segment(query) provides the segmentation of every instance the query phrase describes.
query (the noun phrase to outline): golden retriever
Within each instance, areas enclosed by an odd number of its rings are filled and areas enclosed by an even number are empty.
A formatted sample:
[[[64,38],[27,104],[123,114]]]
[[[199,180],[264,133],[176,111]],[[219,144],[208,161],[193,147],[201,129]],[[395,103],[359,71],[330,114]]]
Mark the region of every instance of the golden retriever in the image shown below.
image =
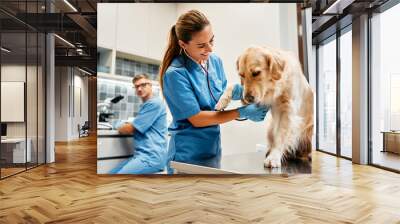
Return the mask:
[[[267,167],[281,167],[281,164],[289,159],[298,159],[311,161],[311,155],[313,127],[313,92],[306,79],[303,74],[298,58],[293,53],[266,47],[250,47],[238,58],[237,67],[243,87],[243,102],[249,104],[254,103],[262,105],[270,105],[271,109],[267,116],[267,143],[266,158],[263,164]],[[229,86],[221,97],[216,106],[217,111],[223,109],[231,102],[233,86]]]

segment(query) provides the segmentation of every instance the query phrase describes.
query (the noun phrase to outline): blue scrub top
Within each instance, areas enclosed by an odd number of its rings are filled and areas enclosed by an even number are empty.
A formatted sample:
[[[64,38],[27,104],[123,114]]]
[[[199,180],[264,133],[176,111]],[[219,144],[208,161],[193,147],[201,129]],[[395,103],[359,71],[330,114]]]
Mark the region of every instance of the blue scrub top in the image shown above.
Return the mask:
[[[167,133],[166,108],[160,98],[156,97],[152,97],[140,106],[139,111],[132,124],[136,130],[135,131],[133,136],[135,144],[135,157],[140,158],[150,166],[159,168],[161,170],[165,168],[167,160],[167,141],[166,143]]]
[[[212,97],[208,86],[206,74],[199,64],[183,54],[173,59],[171,64],[166,71],[163,78],[163,93],[173,118],[172,122],[168,129],[171,134],[171,138],[169,143],[168,156],[169,161],[175,161],[207,166],[219,167],[221,151],[220,128],[218,124],[206,127],[196,128],[189,122],[188,118],[202,111],[213,111],[215,107],[216,103]],[[208,61],[208,71],[210,88],[217,101],[226,88],[227,83],[221,59],[214,54],[210,54]]]

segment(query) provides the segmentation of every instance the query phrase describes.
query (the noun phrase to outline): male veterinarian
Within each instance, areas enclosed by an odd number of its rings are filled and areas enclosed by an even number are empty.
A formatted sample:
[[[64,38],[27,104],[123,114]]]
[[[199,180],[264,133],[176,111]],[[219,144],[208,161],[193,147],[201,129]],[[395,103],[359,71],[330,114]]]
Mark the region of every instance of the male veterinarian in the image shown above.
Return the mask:
[[[111,171],[112,174],[149,174],[163,171],[166,165],[167,157],[167,149],[166,136],[167,132],[166,115],[166,108],[159,97],[154,97],[153,95],[151,82],[146,74],[136,75],[132,80],[137,96],[141,98],[143,102],[136,117],[132,123],[126,123],[120,126],[118,130],[122,134],[129,134],[133,133],[135,148],[134,156],[131,158],[125,161]]]

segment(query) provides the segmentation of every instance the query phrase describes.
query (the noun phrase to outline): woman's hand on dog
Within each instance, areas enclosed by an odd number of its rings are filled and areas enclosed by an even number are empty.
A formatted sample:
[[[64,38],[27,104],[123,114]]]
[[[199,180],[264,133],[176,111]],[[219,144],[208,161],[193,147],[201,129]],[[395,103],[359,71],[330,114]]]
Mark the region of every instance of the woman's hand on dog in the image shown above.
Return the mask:
[[[240,115],[240,118],[246,118],[255,122],[259,122],[264,120],[265,117],[267,112],[268,112],[270,107],[268,106],[264,106],[255,104],[252,104],[238,108],[238,111]]]

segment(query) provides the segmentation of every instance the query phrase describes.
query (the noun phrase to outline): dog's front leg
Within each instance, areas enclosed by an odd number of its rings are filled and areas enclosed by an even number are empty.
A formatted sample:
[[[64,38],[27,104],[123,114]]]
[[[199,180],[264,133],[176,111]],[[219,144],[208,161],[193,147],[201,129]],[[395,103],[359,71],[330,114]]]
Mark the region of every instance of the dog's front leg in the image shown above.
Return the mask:
[[[286,141],[287,141],[291,132],[290,127],[290,122],[288,112],[283,112],[285,113],[275,114],[274,121],[274,125],[268,137],[272,140],[270,149],[264,161],[264,167],[275,168],[281,167],[283,154],[285,149],[288,145]]]
[[[271,149],[268,154],[265,160],[264,161],[264,166],[270,168],[277,168],[281,167],[282,153],[279,149]]]
[[[232,99],[232,94],[234,86],[235,85],[229,85],[226,89],[222,96],[220,98],[218,102],[215,107],[215,109],[219,111],[224,109],[228,106]]]

